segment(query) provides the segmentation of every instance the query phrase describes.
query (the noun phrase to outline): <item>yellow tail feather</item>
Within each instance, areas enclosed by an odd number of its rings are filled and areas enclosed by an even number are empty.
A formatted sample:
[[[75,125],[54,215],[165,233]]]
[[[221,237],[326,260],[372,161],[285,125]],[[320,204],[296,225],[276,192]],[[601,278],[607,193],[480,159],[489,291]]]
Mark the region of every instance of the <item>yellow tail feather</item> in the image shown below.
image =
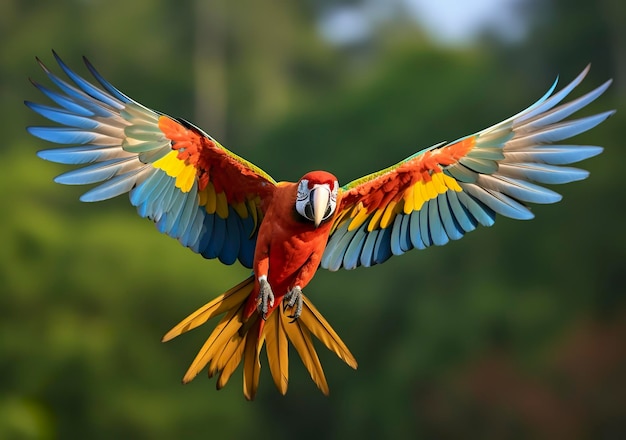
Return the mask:
[[[328,385],[320,362],[310,336],[310,333],[305,326],[302,325],[297,321],[293,323],[289,323],[289,318],[283,312],[280,319],[289,339],[296,349],[309,373],[312,379],[324,395],[329,395],[329,390]]]
[[[262,334],[260,339],[255,338],[253,334],[248,333],[245,345],[243,360],[244,362],[243,372],[244,376],[243,381],[243,391],[244,395],[247,400],[253,400],[256,394],[258,387],[261,366],[259,357],[263,342]]]
[[[260,352],[265,343],[269,367],[275,386],[281,394],[286,394],[288,385],[288,340],[294,345],[312,379],[326,396],[330,391],[318,356],[312,341],[311,334],[317,338],[330,350],[352,368],[357,368],[357,362],[347,347],[309,300],[303,294],[303,309],[300,318],[294,322],[288,317],[289,313],[278,307],[267,318],[266,322],[260,321],[260,317],[256,312],[246,321],[243,317],[244,306],[254,287],[254,278],[251,276],[190,315],[178,324],[163,337],[163,341],[167,341],[200,325],[220,314],[225,313],[191,364],[183,379],[184,384],[189,382],[208,365],[209,378],[217,374],[217,388],[221,389],[228,381],[243,359],[243,385],[245,397],[250,400],[254,399],[258,386],[260,374]]]
[[[279,309],[276,313],[272,313],[268,318],[265,324],[266,351],[271,374],[275,385],[279,392],[283,395],[287,392],[288,382],[288,347],[287,336],[283,326],[282,320],[279,318],[282,314]]]
[[[357,369],[358,365],[356,360],[345,344],[330,325],[308,299],[307,297],[303,295],[303,309],[299,321],[303,325],[332,352],[333,352],[342,360],[353,369]]]
[[[254,285],[252,277],[248,278],[204,306],[200,308],[186,318],[173,328],[162,338],[162,342],[166,342],[178,336],[203,324],[209,319],[233,308],[245,300],[252,291]]]

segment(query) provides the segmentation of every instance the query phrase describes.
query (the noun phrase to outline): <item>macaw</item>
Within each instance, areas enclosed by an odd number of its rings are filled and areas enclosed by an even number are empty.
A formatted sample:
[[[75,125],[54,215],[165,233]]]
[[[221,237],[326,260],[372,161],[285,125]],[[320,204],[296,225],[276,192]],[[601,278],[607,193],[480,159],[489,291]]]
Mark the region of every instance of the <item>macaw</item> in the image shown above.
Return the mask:
[[[100,184],[82,195],[81,201],[95,202],[127,193],[140,216],[151,219],[161,231],[207,259],[217,258],[224,264],[240,263],[253,271],[251,276],[185,318],[162,337],[165,342],[197,327],[216,316],[224,314],[182,378],[185,384],[206,368],[210,377],[217,376],[217,389],[223,388],[242,361],[244,397],[251,400],[258,390],[261,348],[265,345],[271,375],[279,393],[286,394],[288,382],[288,340],[293,344],[314,382],[325,395],[330,391],[312,340],[312,334],[353,369],[357,362],[343,341],[302,292],[320,267],[332,271],[381,264],[392,256],[456,240],[480,226],[492,226],[497,214],[516,219],[532,219],[528,203],[548,204],[558,202],[562,196],[541,184],[562,184],[587,178],[588,171],[562,166],[593,157],[603,150],[597,146],[578,146],[558,143],[594,127],[613,114],[613,110],[577,119],[566,118],[595,100],[610,86],[610,80],[577,99],[560,104],[586,76],[589,65],[571,83],[555,94],[556,81],[545,95],[520,113],[475,134],[426,148],[389,167],[341,186],[335,176],[325,171],[310,171],[297,182],[278,182],[260,168],[224,148],[218,141],[191,123],[145,107],[124,94],[103,78],[85,58],[85,64],[99,87],[75,73],[54,53],[56,61],[68,79],[62,79],[36,60],[57,90],[30,81],[57,106],[25,102],[30,109],[60,126],[28,126],[29,133],[43,140],[71,146],[40,151],[37,156],[49,161],[83,166],[58,176],[54,181],[67,185]]]

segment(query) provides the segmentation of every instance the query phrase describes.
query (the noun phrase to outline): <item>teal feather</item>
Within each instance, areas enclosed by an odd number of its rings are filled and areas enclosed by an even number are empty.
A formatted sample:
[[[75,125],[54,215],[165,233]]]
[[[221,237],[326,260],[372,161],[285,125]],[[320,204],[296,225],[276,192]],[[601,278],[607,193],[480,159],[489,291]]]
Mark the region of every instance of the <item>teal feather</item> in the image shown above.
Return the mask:
[[[428,228],[429,234],[431,238],[432,244],[439,246],[446,244],[449,240],[444,228],[440,217],[438,203],[439,199],[438,197],[429,201],[428,212]]]
[[[595,156],[601,153],[603,149],[597,146],[556,145],[548,145],[544,146],[534,146],[516,151],[507,152],[506,160],[500,163],[500,171],[502,172],[503,164],[522,165],[525,163],[535,166],[533,162],[537,162],[555,165],[561,165],[575,163]],[[558,170],[555,166],[554,170]]]
[[[373,261],[375,264],[379,264],[387,260],[392,255],[390,243],[391,233],[391,228],[385,228],[379,230],[378,236],[375,243],[373,251]]]
[[[477,173],[486,174],[491,174],[497,170],[498,166],[497,162],[493,160],[482,159],[476,158],[469,155],[459,159],[459,163],[463,165],[467,168]]]
[[[80,200],[84,202],[95,202],[109,199],[130,191],[136,184],[139,179],[142,178],[149,169],[146,167],[142,167],[119,175],[88,191],[80,197]]]
[[[344,233],[339,235],[336,244],[336,249],[332,256],[332,267],[340,267],[343,261],[345,255],[353,239],[354,235],[356,231],[348,231],[348,224],[346,223],[343,227],[345,231]]]
[[[492,162],[503,160],[505,156],[501,146],[497,147],[486,148],[481,146],[472,150],[467,156],[473,159],[482,160]]]
[[[391,227],[391,233],[390,244],[393,255],[401,255],[405,252],[402,247],[401,236],[402,218],[404,215],[398,214],[395,218],[393,223]]]
[[[448,167],[444,169],[444,173],[449,176],[453,178],[459,182],[464,182],[471,183],[476,181],[478,177],[478,173],[474,171],[469,169],[462,164],[458,163]]]
[[[401,250],[405,252],[411,250],[413,247],[411,240],[410,233],[410,223],[411,215],[402,214],[398,216],[402,219],[400,230],[400,238],[399,236]]]
[[[163,133],[159,128],[158,125],[152,125],[144,124],[140,125],[138,124],[134,124],[124,128],[124,133],[126,137],[132,138],[141,141],[153,142],[156,141],[167,141],[169,145],[169,140],[166,139]]]
[[[512,140],[507,146],[513,150],[522,146],[533,144],[549,143],[558,141],[569,138],[589,130],[593,128],[605,120],[615,112],[609,111],[603,113],[565,122],[554,124],[541,130],[532,132],[526,135],[523,135]]]
[[[131,191],[129,196],[132,205],[138,207],[145,207],[149,199],[158,189],[162,190],[163,188],[164,182],[168,177],[164,171],[158,169],[154,169],[143,182]],[[141,214],[142,217],[146,217],[148,214]]]
[[[354,269],[360,265],[360,259],[364,246],[366,238],[368,234],[366,233],[367,223],[365,223],[354,231],[352,239],[346,250],[345,255],[343,260],[343,264],[346,269]],[[340,267],[335,265],[334,269],[336,270]]]
[[[478,223],[484,226],[492,226],[495,221],[495,212],[483,203],[464,192],[458,192],[457,195],[461,204],[462,204]],[[461,184],[461,186],[465,191],[465,186],[472,187],[472,184]]]
[[[505,176],[519,179],[530,180],[540,183],[547,184],[562,184],[582,180],[588,177],[590,172],[576,168],[534,163],[520,163],[518,164],[503,164],[501,167],[501,173]]]
[[[178,239],[183,246],[191,248],[193,250],[196,243],[198,242],[198,238],[202,228],[203,218],[204,216],[201,211],[202,208],[196,205],[193,209],[187,226],[183,232]]]
[[[527,202],[539,204],[546,204],[555,203],[561,200],[561,195],[549,189],[534,184],[527,181],[510,177],[502,174],[496,175],[484,175],[480,176],[476,185],[488,190],[504,194],[522,202]]]
[[[126,172],[131,169],[136,167],[137,158],[133,157],[128,157],[124,158],[118,158],[100,162],[81,168],[69,171],[56,177],[54,180],[57,183],[69,185],[79,185],[95,183],[110,179],[119,174]]]
[[[422,241],[427,248],[433,245],[432,238],[430,234],[428,222],[428,214],[430,206],[431,201],[425,203],[419,213],[419,226],[420,236]]]
[[[348,232],[348,223],[346,223],[334,232],[327,246],[327,250],[332,250],[332,252],[324,252],[321,262],[322,267],[326,268],[332,271],[336,270],[340,267],[343,256],[343,249],[338,245]]]
[[[105,146],[100,146],[82,145],[80,146],[68,147],[55,149],[43,150],[37,152],[38,157],[53,162],[65,164],[82,164],[108,160],[119,156],[119,153],[113,148]]]
[[[607,88],[611,85],[612,81],[608,79],[605,83],[577,99],[576,99],[551,110],[549,112],[540,114],[531,119],[527,119],[520,122],[518,120],[514,126],[515,131],[521,133],[536,130],[543,126],[556,123],[573,114],[595,100],[605,92]]]
[[[466,184],[462,188],[469,194],[468,201],[468,208],[479,222],[484,226],[491,226],[495,218],[495,213],[499,213],[508,217],[520,220],[525,220],[533,218],[533,214],[523,205],[504,194],[496,191],[488,190],[478,185]]]
[[[447,193],[443,193],[438,195],[437,200],[441,221],[446,234],[449,239],[454,240],[461,238],[463,236],[463,232],[455,221],[455,220],[451,212],[448,200]]]
[[[173,225],[169,235],[175,238],[179,238],[184,235],[192,219],[192,215],[197,210],[198,206],[197,187],[197,183],[195,182],[188,193],[184,193],[183,204],[178,212],[176,216],[176,220]]]
[[[425,249],[426,245],[421,235],[420,224],[420,215],[419,211],[415,211],[410,214],[410,221],[409,225],[410,231],[410,236],[411,242],[414,248],[421,249]]]
[[[465,233],[472,231],[476,228],[477,224],[475,218],[471,215],[469,211],[466,207],[462,205],[459,199],[459,193],[451,191],[444,193],[447,197],[450,208],[453,215],[460,227]]]
[[[365,242],[363,246],[363,250],[361,254],[361,258],[360,260],[363,267],[369,267],[375,264],[374,253],[374,249],[377,238],[381,230],[375,229],[367,234]]]

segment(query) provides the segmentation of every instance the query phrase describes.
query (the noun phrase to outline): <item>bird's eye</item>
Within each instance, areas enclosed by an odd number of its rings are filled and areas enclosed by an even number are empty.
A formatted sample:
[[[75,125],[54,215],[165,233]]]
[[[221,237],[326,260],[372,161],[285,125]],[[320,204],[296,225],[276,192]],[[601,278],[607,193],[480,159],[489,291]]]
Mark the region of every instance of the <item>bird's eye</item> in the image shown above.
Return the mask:
[[[305,206],[304,211],[304,215],[307,219],[312,220],[314,219],[314,216],[313,209],[310,203],[307,203]]]
[[[329,204],[325,212],[323,219],[327,219],[332,213],[333,210],[331,204]]]

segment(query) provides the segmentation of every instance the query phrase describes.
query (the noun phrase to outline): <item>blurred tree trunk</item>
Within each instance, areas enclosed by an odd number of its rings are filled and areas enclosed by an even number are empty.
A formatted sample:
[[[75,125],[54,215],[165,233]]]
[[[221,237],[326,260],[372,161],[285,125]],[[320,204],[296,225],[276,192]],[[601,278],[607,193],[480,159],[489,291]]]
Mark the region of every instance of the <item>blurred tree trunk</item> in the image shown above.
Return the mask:
[[[622,96],[626,95],[626,36],[624,19],[626,18],[626,2],[618,0],[602,0],[600,3],[608,26],[609,26],[608,32],[610,39],[610,48],[615,67],[615,83],[616,91]]]
[[[198,124],[205,127],[209,133],[221,142],[227,143],[227,104],[228,100],[226,50],[226,41],[227,17],[226,8],[227,0],[216,0],[210,1],[196,0],[194,4],[195,23],[193,56],[194,60],[194,117]]]

